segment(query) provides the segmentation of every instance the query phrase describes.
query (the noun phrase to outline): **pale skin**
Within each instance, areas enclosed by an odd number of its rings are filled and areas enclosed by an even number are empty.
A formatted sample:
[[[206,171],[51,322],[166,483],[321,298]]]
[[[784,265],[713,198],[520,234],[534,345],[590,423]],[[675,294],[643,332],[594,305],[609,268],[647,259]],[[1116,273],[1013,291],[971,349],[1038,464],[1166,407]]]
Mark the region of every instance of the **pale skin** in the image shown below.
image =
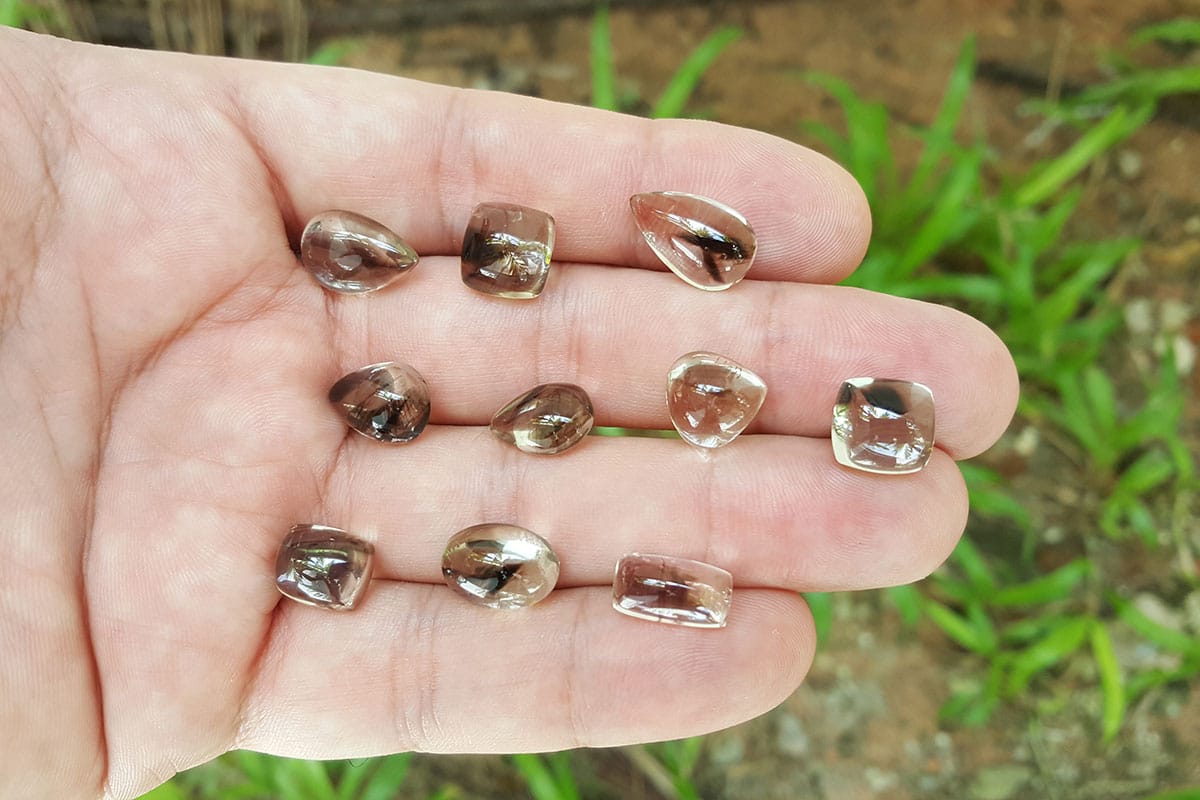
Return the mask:
[[[522,752],[678,738],[728,726],[770,710],[800,684],[814,655],[814,626],[798,591],[863,589],[919,580],[944,560],[964,528],[967,500],[954,460],[978,454],[999,437],[1013,412],[1018,385],[1008,352],[986,327],[950,309],[830,285],[851,272],[867,247],[870,214],[854,180],[823,156],[768,135],[698,121],[655,122],[512,96],[463,91],[360,72],[103,49],[0,28],[0,480],[0,542],[8,565],[0,585],[0,725],[0,798],[134,798],[180,771],[235,747],[317,759],[405,752]],[[484,426],[497,407],[539,382],[572,381],[589,389],[601,425],[668,428],[662,380],[679,354],[710,349],[754,367],[771,389],[751,432],[706,460],[678,440],[594,438],[559,458],[525,456],[490,437]],[[694,191],[738,208],[758,230],[759,256],[747,280],[727,293],[704,294],[665,272],[639,238],[626,203],[633,192]],[[842,378],[866,375],[923,381],[936,395],[938,447],[925,471],[901,478],[860,474],[834,464],[829,441],[830,408]],[[564,565],[558,590],[537,607],[507,614],[465,603],[440,582],[441,547],[454,531],[487,520],[522,524],[551,540]],[[550,211],[559,223],[554,272],[541,298],[525,303],[487,298],[461,285],[456,256],[471,209],[481,201],[517,202]],[[641,550],[701,559],[729,569],[738,587],[728,626],[717,632],[632,621],[609,610],[611,571],[620,555]],[[335,207],[381,220],[413,245],[423,262],[397,284],[369,297],[331,296],[299,266],[294,250],[306,218]],[[358,610],[337,614],[284,601],[273,586],[273,558],[281,538],[295,521],[346,527],[377,544],[376,578]],[[388,447],[347,432],[324,398],[341,373],[380,360],[404,360],[427,377],[433,397],[433,424],[412,444]]]

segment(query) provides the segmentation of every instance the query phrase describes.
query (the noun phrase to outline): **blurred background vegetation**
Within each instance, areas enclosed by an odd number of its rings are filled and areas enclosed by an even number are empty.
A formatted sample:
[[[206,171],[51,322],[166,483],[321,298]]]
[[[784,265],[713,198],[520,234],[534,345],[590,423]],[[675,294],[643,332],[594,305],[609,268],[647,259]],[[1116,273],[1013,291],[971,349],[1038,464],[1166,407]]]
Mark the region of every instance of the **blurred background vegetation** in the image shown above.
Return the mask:
[[[695,116],[763,129],[824,150],[851,170],[867,191],[875,221],[875,240],[852,285],[955,305],[993,325],[1013,351],[1023,380],[1019,414],[999,446],[962,467],[973,497],[969,530],[947,565],[922,584],[876,593],[809,595],[823,643],[808,684],[772,713],[726,732],[651,746],[501,758],[408,755],[354,762],[302,762],[237,752],[183,774],[146,797],[155,799],[280,798],[287,800],[389,800],[393,798],[754,798],[939,798],[1001,800],[1012,797],[1200,799],[1200,552],[1195,455],[1200,434],[1195,357],[1200,329],[1200,19],[1193,4],[1165,0],[911,0],[907,2],[588,2],[584,0],[0,0],[0,23],[115,44],[362,67],[450,84],[525,93],[652,116]]]

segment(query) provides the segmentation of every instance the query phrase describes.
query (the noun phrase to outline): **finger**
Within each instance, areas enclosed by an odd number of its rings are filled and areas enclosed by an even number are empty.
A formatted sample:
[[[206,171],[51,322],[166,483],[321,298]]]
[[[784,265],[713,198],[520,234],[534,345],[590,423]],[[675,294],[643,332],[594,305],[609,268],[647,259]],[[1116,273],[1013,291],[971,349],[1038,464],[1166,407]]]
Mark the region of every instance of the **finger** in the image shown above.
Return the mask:
[[[759,248],[752,274],[757,278],[833,283],[851,272],[861,260],[869,237],[870,213],[860,188],[843,169],[811,150],[762,133],[701,121],[679,120],[655,121],[517,96],[455,89],[362,72],[242,62],[227,74],[234,111],[281,188],[294,234],[312,214],[339,207],[372,216],[400,233],[423,255],[459,253],[466,222],[478,202],[504,201],[537,207],[553,215],[557,221],[556,259],[663,269],[635,228],[627,202],[633,193],[662,190],[686,191],[712,197],[739,210],[756,230]]]
[[[317,520],[330,520],[376,542],[379,577],[440,584],[440,558],[447,539],[458,530],[480,522],[508,522],[531,529],[551,542],[562,564],[561,586],[609,585],[616,560],[630,552],[660,552],[712,563],[731,572],[737,585],[784,588],[801,591],[863,589],[907,583],[928,575],[948,556],[966,524],[967,498],[961,475],[949,457],[937,452],[922,472],[905,476],[877,476],[836,465],[828,441],[795,437],[747,436],[706,458],[680,440],[592,437],[559,457],[538,457],[518,452],[480,428],[431,427],[410,445],[387,449],[360,437],[347,440],[321,506],[307,511]]]
[[[282,603],[246,708],[237,747],[303,758],[347,758],[413,750],[425,752],[526,752],[664,740],[704,733],[744,721],[777,705],[796,688],[811,663],[815,641],[811,618],[800,597],[786,592],[747,590],[736,592],[726,629],[690,629],[629,619],[611,610],[609,590],[598,588],[560,590],[535,607],[505,612],[464,603],[445,587],[378,582],[362,607],[350,614],[333,614]]]
[[[693,350],[710,350],[735,359],[761,375],[769,389],[753,431],[828,437],[834,401],[842,381],[851,377],[897,378],[925,383],[935,395],[937,445],[958,458],[973,456],[990,446],[1005,429],[1016,406],[1016,371],[1004,345],[988,328],[962,313],[940,306],[851,289],[748,281],[721,297],[699,292],[668,275],[572,264],[557,266],[543,295],[533,302],[501,301],[464,289],[449,259],[430,259],[393,291],[362,302],[357,297],[336,303],[339,369],[348,370],[374,361],[399,360],[414,365],[430,382],[435,423],[484,425],[498,408],[521,392],[543,382],[567,381],[579,384],[592,395],[599,425],[670,429],[664,397],[666,374],[677,357]]]

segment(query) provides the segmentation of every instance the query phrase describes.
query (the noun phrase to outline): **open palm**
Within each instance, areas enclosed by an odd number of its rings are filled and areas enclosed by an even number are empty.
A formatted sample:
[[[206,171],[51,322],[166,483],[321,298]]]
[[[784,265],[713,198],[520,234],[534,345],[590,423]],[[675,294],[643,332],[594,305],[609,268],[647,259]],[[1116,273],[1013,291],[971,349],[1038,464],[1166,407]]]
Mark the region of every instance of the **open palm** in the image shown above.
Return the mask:
[[[797,590],[842,590],[904,583],[928,574],[950,551],[965,522],[966,496],[952,459],[979,453],[1001,433],[1015,404],[1016,377],[1004,347],[980,324],[944,308],[827,285],[847,275],[864,251],[870,218],[857,186],[823,157],[767,135],[700,122],[653,122],[522,98],[467,92],[356,72],[107,50],[0,29],[0,410],[0,539],[9,567],[0,588],[0,720],[11,737],[0,753],[0,797],[130,797],[234,746],[302,757],[351,757],[399,751],[526,751],[671,738],[727,726],[771,708],[799,684],[814,654],[813,626]],[[531,458],[495,440],[484,428],[493,410],[537,382],[574,381],[591,393],[600,425],[668,428],[662,380],[677,355],[699,348],[724,353],[762,374],[771,391],[751,434],[707,459],[670,439],[594,439],[558,458]],[[647,190],[692,191],[739,208],[757,229],[760,254],[748,280],[728,293],[703,294],[661,270],[635,230],[626,198]],[[830,407],[842,378],[863,375],[921,380],[937,397],[939,449],[923,473],[894,478],[855,473],[834,464],[828,439]],[[439,579],[442,544],[457,529],[488,520],[521,524],[549,539],[563,562],[559,589],[539,606],[508,614],[463,603]],[[462,287],[455,254],[472,207],[491,200],[543,208],[557,218],[556,264],[544,294],[530,303],[491,299]],[[622,554],[638,551],[698,558],[731,570],[739,587],[727,629],[707,631],[639,623],[608,610],[612,566]],[[423,257],[413,273],[375,296],[328,295],[298,266],[294,246],[307,217],[333,207],[365,213],[399,232]],[[273,556],[292,522],[336,524],[377,544],[376,583],[358,611],[339,615],[282,601],[273,585]],[[383,359],[410,363],[430,381],[433,424],[412,444],[388,447],[348,433],[324,397],[341,373]]]

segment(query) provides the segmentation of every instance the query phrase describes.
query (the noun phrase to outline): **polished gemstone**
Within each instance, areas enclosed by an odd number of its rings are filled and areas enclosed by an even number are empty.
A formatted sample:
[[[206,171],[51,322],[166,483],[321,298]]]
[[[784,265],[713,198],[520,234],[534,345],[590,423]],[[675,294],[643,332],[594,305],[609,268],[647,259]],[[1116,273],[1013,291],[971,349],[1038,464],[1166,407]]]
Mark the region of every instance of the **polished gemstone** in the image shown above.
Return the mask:
[[[350,610],[362,599],[371,576],[373,561],[373,546],[341,529],[322,525],[304,524],[293,526],[281,545],[276,559],[276,586],[284,596],[301,603],[334,610]]]
[[[553,589],[559,576],[559,561],[549,544],[539,536],[521,527],[500,523],[487,523],[469,527],[455,534],[448,542],[442,561],[443,577],[450,587],[477,604],[500,609],[519,608],[532,605],[544,599]]]
[[[752,265],[756,250],[756,237],[748,222],[739,212],[717,201],[696,195],[678,192],[650,192],[633,195],[630,200],[631,208],[644,238],[660,259],[677,275],[692,286],[709,291],[725,290],[742,280]]]
[[[642,619],[694,627],[720,628],[725,625],[733,594],[732,576],[727,571],[699,561],[660,555],[629,554],[623,557],[616,566],[613,588],[613,607],[619,612]]]
[[[329,391],[329,400],[343,416],[350,427],[364,436],[385,442],[407,442],[417,437],[425,427],[430,415],[430,398],[428,386],[422,376],[410,366],[393,362],[384,362],[365,367],[350,373],[338,380]]]
[[[728,358],[708,352],[693,352],[679,358],[668,373],[667,388],[667,405],[672,422],[685,441],[702,448],[716,448],[732,442],[754,419],[765,400],[767,388],[762,379],[749,369]]]
[[[593,408],[587,393],[579,386],[563,383],[551,383],[538,386],[514,399],[498,411],[491,420],[490,429],[497,437],[524,452],[535,454],[557,454],[571,448],[588,435],[594,423]]]
[[[931,390],[923,384],[900,380],[880,380],[869,378],[848,379],[842,386],[833,411],[832,439],[835,458],[841,464],[874,473],[901,474],[916,472],[925,465],[934,448],[934,404]]]
[[[554,220],[549,214],[535,209],[509,204],[482,204],[477,207],[466,229],[462,251],[461,272],[464,283],[471,288],[486,294],[508,298],[527,299],[537,297],[544,287],[549,271],[554,240]]]
[[[326,288],[342,293],[361,293],[375,291],[391,283],[418,263],[418,254],[397,235],[381,224],[367,217],[349,211],[328,211],[311,218],[301,236],[301,260],[306,269]]]

